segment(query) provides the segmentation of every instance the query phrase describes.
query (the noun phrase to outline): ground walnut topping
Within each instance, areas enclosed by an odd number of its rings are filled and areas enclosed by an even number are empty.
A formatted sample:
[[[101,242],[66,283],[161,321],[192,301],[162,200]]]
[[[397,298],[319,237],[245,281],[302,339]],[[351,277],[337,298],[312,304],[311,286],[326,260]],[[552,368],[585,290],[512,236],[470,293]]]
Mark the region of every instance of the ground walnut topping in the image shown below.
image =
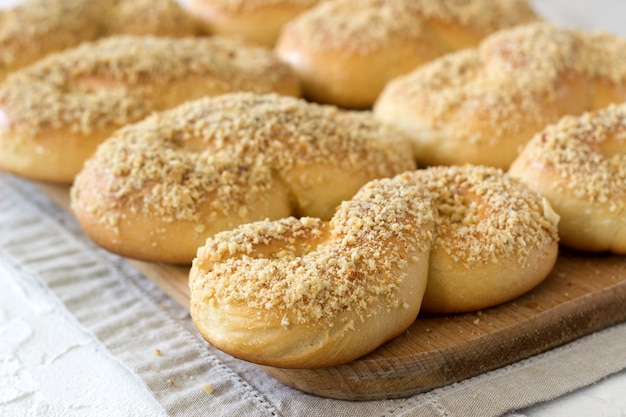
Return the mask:
[[[599,80],[620,85],[626,82],[626,56],[618,52],[626,49],[626,40],[608,34],[598,33],[594,34],[559,28],[547,23],[535,23],[496,33],[485,39],[478,48],[463,51],[443,57],[418,69],[405,77],[393,87],[394,93],[418,113],[426,116],[419,119],[433,128],[445,129],[446,134],[467,139],[471,142],[491,142],[508,134],[517,134],[529,125],[538,124],[542,126],[552,121],[547,114],[546,107],[554,104],[565,91],[577,86],[576,81],[580,80],[585,88],[592,92],[593,84]],[[581,111],[593,109],[597,105],[592,100],[580,103]]]
[[[14,125],[33,133],[52,127],[59,128],[66,127],[73,131],[88,134],[94,130],[108,125],[121,126],[134,122],[161,108],[160,97],[171,82],[180,82],[192,76],[204,76],[207,80],[197,87],[209,90],[212,86],[217,93],[242,90],[268,93],[270,82],[276,82],[286,76],[288,69],[263,48],[245,48],[237,41],[215,37],[178,39],[143,36],[113,36],[80,46],[45,58],[27,69],[12,74],[0,90],[0,102],[10,110]]]
[[[31,0],[25,5],[12,7],[0,13],[1,22],[0,29],[0,70],[14,70],[40,55],[39,51],[48,48],[55,50],[78,44],[82,41],[95,38],[98,31],[98,23],[95,8],[86,0],[69,1],[63,0]],[[36,39],[45,45],[32,45],[30,39]]]
[[[200,221],[201,212],[198,207],[203,203],[211,202],[215,212],[230,212],[248,204],[248,196],[269,190],[272,172],[263,165],[243,165],[226,157],[208,153],[186,152],[174,144],[157,141],[149,136],[132,135],[138,132],[125,132],[126,136],[122,139],[115,137],[103,144],[100,149],[100,155],[115,156],[114,160],[110,166],[111,179],[107,190],[113,198],[133,212],[145,211],[170,222],[178,220]],[[102,204],[106,213],[110,200],[103,199],[95,204]]]
[[[623,203],[623,198],[626,193],[626,155],[621,151],[626,143],[626,108],[622,106],[612,105],[605,109],[587,113],[579,117],[569,116],[562,119],[557,123],[549,126],[532,140],[525,151],[530,159],[540,166],[550,167],[556,174],[553,187],[571,193],[577,198],[592,203],[607,204],[612,212],[621,212],[626,209]]]
[[[319,50],[330,49],[346,49],[350,52],[365,52],[384,46],[390,36],[423,41],[438,42],[442,51],[453,49],[442,41],[434,33],[438,30],[429,25],[429,21],[443,22],[465,26],[485,35],[498,29],[525,21],[535,20],[536,15],[524,1],[496,2],[483,0],[465,1],[417,0],[382,1],[378,0],[366,0],[355,2],[324,2],[290,23],[302,39]]]
[[[276,221],[263,221],[244,225],[232,231],[219,233],[200,250],[196,264],[202,274],[201,279],[196,278],[192,285],[201,288],[204,296],[228,303],[242,302],[264,314],[274,311],[283,317],[282,324],[287,327],[293,319],[298,323],[312,323],[323,321],[330,325],[337,314],[343,311],[355,311],[362,319],[376,313],[370,307],[382,298],[388,308],[403,307],[398,305],[397,289],[406,276],[407,265],[416,260],[411,257],[428,250],[431,241],[434,210],[423,188],[402,179],[369,182],[352,200],[342,203],[335,217],[328,223],[312,218],[288,218]]]
[[[104,33],[109,35],[119,33],[142,35],[147,34],[156,34],[162,36],[190,36],[195,35],[197,31],[194,27],[194,21],[189,15],[185,13],[177,1],[167,0],[135,0],[131,1],[121,0],[108,0],[104,2],[99,2],[100,14]]]
[[[175,109],[160,113],[118,131],[100,146],[89,166],[99,166],[100,171],[110,173],[106,176],[108,195],[117,200],[114,204],[126,207],[131,211],[155,214],[167,221],[182,220],[197,221],[206,210],[200,207],[211,203],[215,213],[228,213],[253,205],[248,199],[268,191],[278,181],[289,182],[283,178],[291,168],[326,163],[352,169],[356,167],[372,176],[388,176],[414,167],[409,148],[404,154],[402,142],[395,143],[394,135],[365,114],[342,112],[333,107],[315,105],[298,99],[269,94],[234,93],[190,102]],[[92,211],[108,212],[111,202],[104,199],[93,203]]]
[[[493,262],[497,263],[504,258],[516,258],[520,262],[525,262],[531,250],[558,239],[557,222],[559,217],[548,211],[542,198],[513,178],[494,168],[478,167],[467,169],[460,167],[442,167],[417,172],[418,177],[430,190],[438,210],[434,247],[443,250],[457,262],[469,267]]]

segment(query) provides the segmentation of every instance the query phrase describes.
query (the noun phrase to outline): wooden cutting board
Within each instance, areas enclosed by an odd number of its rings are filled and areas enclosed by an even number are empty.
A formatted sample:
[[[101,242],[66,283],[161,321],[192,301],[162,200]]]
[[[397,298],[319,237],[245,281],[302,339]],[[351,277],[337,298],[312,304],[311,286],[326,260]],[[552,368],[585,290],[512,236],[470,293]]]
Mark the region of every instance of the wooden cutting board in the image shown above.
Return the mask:
[[[281,369],[262,366],[263,370],[284,384],[305,392],[325,397],[354,400],[368,400],[405,397],[465,379],[515,362],[606,327],[626,320],[626,256],[582,254],[562,249],[554,270],[544,282],[527,294],[506,304],[474,313],[438,316],[420,315],[407,332],[362,358],[348,364],[331,368],[311,369]],[[130,262],[183,307],[188,309],[189,291],[187,283],[189,268],[148,263],[130,260]],[[66,209],[69,205],[68,189],[42,184],[40,188]]]

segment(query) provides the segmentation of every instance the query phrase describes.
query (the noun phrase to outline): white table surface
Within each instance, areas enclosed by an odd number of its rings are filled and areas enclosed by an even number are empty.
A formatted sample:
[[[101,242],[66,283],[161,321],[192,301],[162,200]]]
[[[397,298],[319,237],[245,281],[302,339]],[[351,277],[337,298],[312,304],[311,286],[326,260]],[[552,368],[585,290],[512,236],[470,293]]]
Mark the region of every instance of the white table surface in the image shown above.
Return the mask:
[[[120,359],[101,344],[96,336],[82,325],[64,305],[57,295],[38,280],[24,276],[0,262],[0,416],[156,416],[167,415],[159,399],[155,399],[148,388]],[[553,400],[510,413],[509,416],[581,416],[626,416],[626,371],[621,371],[591,385]],[[602,29],[626,36],[626,2],[612,0],[593,1],[577,0],[573,1],[537,0],[535,3],[538,11],[556,23],[584,29]],[[206,415],[220,415],[219,410],[206,410]]]

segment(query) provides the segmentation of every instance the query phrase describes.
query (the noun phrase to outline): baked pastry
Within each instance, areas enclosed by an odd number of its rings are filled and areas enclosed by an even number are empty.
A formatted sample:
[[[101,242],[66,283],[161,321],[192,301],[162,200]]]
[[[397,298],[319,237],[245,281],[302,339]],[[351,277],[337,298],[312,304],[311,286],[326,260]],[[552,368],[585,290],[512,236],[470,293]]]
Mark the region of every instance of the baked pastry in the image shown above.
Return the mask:
[[[370,108],[388,81],[446,53],[475,45],[485,36],[499,29],[535,20],[539,18],[526,0],[335,0],[321,3],[296,17],[286,24],[276,44],[276,51],[280,58],[292,66],[302,79],[304,96],[313,101],[353,108]]]
[[[105,1],[94,1],[90,3],[99,4],[100,11],[101,36],[123,35],[147,35],[171,37],[187,37],[201,34],[201,30],[195,19],[187,13],[181,6],[181,1],[177,0],[107,0]],[[77,0],[64,0],[74,2]]]
[[[260,47],[253,47],[234,40],[217,38],[169,38],[141,36],[115,36],[84,44],[50,56],[11,75],[0,87],[0,168],[32,179],[63,183],[71,183],[75,175],[98,145],[115,130],[127,124],[140,120],[155,111],[173,107],[185,101],[207,96],[242,90],[263,93],[275,92],[287,95],[300,95],[299,81],[290,69],[269,51]]]
[[[339,365],[356,359],[403,332],[412,324],[418,314],[427,279],[428,259],[434,224],[434,211],[428,193],[420,186],[409,182],[384,179],[367,184],[351,200],[343,201],[330,222],[308,217],[256,222],[217,235],[200,248],[190,272],[190,313],[200,333],[213,345],[236,357],[256,363],[283,368],[313,368]]]
[[[320,0],[205,0],[186,0],[182,4],[191,16],[195,16],[198,21],[207,33],[225,36],[234,36],[269,47],[273,47],[285,23],[292,19],[304,11],[317,4]]]
[[[198,33],[198,29],[194,21],[184,13],[175,0],[135,0],[131,1],[115,0],[100,1],[84,0],[24,0],[16,6],[0,11],[0,81],[10,73],[36,61],[51,53],[76,46],[82,42],[94,40],[99,37],[120,34],[175,36],[190,36]]]
[[[626,151],[626,107],[622,104],[591,112],[587,112],[580,116],[566,116],[535,135],[523,149],[510,168],[510,175],[517,177],[531,188],[544,195],[561,217],[559,232],[562,244],[574,249],[593,252],[607,251],[626,255]]]
[[[390,82],[375,104],[374,113],[377,119],[401,129],[413,140],[417,163],[421,165],[458,165],[466,163],[493,166],[506,170],[524,144],[537,132],[567,114],[580,114],[585,111],[605,107],[610,103],[623,101],[626,97],[626,41],[608,33],[589,33],[558,27],[548,23],[536,23],[501,31],[485,39],[478,48],[466,50],[442,57]]]
[[[367,113],[341,111],[334,107],[317,105],[300,99],[272,94],[234,93],[189,102],[169,111],[156,114],[142,121],[119,130],[103,143],[78,175],[71,191],[73,211],[86,234],[106,249],[129,257],[158,262],[190,264],[198,249],[211,235],[257,220],[282,218],[291,215],[330,218],[341,201],[350,198],[363,184],[375,178],[392,176],[415,167],[408,143],[394,132],[378,123]]]
[[[233,230],[219,233],[199,248],[190,272],[190,312],[196,326],[205,339],[218,348],[236,357],[259,364],[283,368],[313,368],[339,365],[353,360],[371,351],[410,326],[420,310],[441,313],[485,308],[517,297],[542,281],[553,267],[558,250],[557,216],[543,198],[500,170],[485,167],[466,166],[433,168],[402,173],[392,178],[373,180],[361,188],[352,199],[343,202],[329,222],[314,218],[289,218],[245,224]]]
[[[439,214],[436,218],[435,237],[431,250],[428,282],[422,305],[422,311],[434,313],[454,313],[480,310],[500,304],[518,297],[533,288],[546,278],[556,262],[558,251],[558,225],[559,217],[545,198],[498,169],[486,166],[463,166],[433,167],[417,171],[414,175],[414,181],[423,184],[431,193]]]

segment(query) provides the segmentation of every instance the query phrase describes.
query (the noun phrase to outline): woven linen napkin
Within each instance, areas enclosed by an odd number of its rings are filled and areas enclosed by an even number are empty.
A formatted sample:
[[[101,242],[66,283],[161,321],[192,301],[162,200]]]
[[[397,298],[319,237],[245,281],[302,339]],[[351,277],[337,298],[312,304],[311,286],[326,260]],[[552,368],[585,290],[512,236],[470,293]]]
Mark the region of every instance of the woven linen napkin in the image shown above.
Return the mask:
[[[209,346],[197,333],[187,312],[126,261],[97,247],[83,234],[70,214],[56,205],[31,182],[0,173],[0,262],[16,271],[15,276],[41,280],[83,327],[94,335],[101,345],[143,382],[149,392],[170,416],[216,415],[277,416],[305,415],[309,417],[333,415],[404,416],[495,416],[557,397],[592,383],[626,367],[626,324],[617,325],[520,362],[452,385],[404,399],[356,402],[320,398],[286,387],[251,364],[237,360]]]

